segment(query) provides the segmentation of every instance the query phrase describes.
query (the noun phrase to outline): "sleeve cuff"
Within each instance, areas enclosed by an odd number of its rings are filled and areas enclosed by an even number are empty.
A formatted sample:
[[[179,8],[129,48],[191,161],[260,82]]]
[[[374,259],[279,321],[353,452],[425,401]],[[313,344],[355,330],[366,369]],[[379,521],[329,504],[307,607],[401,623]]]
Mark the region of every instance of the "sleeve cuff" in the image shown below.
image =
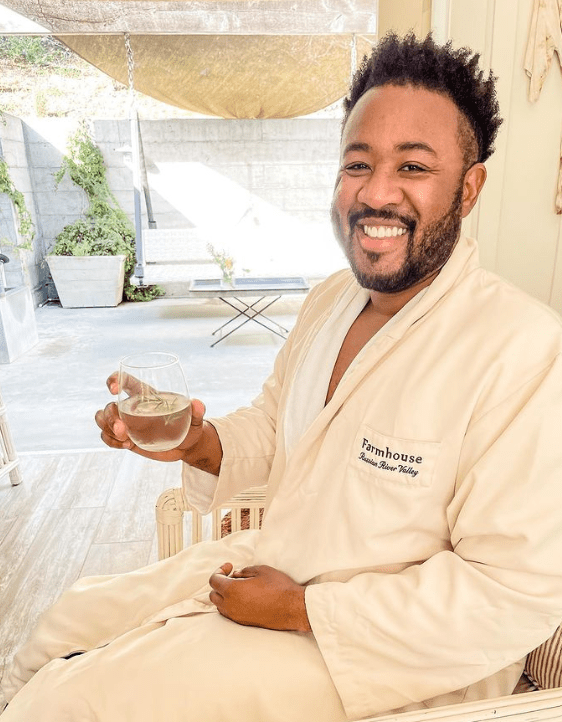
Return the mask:
[[[206,514],[210,512],[215,495],[219,477],[205,471],[196,468],[184,463],[182,467],[182,487],[189,504],[202,514]]]

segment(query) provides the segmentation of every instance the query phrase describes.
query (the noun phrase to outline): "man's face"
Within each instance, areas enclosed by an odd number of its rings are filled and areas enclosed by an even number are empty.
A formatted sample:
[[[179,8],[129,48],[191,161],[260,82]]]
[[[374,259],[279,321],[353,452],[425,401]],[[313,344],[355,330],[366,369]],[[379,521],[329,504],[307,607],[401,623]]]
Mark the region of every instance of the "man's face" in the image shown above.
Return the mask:
[[[332,220],[336,235],[360,284],[371,290],[387,293],[403,291],[432,276],[448,259],[459,237],[462,217],[470,211],[476,199],[468,204],[463,179],[463,151],[459,143],[459,112],[452,100],[442,94],[411,86],[388,85],[370,90],[362,96],[350,114],[343,132],[340,168],[332,205]]]

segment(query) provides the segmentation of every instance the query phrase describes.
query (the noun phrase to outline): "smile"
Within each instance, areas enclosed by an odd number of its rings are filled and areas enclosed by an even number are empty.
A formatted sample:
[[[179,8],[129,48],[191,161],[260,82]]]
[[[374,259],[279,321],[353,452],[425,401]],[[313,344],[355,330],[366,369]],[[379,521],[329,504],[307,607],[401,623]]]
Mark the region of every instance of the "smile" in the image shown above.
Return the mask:
[[[370,226],[364,225],[363,230],[366,235],[372,238],[386,238],[404,235],[408,232],[406,228],[391,226]]]

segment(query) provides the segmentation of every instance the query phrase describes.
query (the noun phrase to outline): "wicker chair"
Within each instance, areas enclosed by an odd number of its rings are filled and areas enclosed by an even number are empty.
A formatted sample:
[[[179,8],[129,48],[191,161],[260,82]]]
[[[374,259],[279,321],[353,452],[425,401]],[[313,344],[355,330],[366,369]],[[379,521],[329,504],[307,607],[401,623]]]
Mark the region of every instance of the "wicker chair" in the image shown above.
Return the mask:
[[[21,483],[22,479],[21,472],[19,466],[19,460],[14,446],[10,429],[8,423],[6,412],[6,408],[0,394],[0,477],[9,474],[11,484],[15,486]]]
[[[192,514],[191,543],[195,544],[203,539],[203,517],[198,511],[189,506],[181,488],[173,488],[167,490],[160,495],[156,505],[156,515],[159,559],[163,559],[175,554],[183,549],[183,514],[189,510]],[[261,513],[265,500],[265,487],[255,487],[235,496],[221,507],[211,512],[211,538],[215,540],[220,538],[224,533],[225,526],[223,519],[225,512],[230,511],[230,518],[229,531],[237,531],[243,528],[259,529]]]
[[[417,711],[365,719],[360,722],[489,722],[499,720],[510,722],[562,722],[562,629],[558,628],[556,633],[528,656],[524,674],[514,694],[506,697],[421,710]],[[159,550],[159,558],[163,559],[175,554],[183,549],[183,514],[189,510],[192,514],[192,545],[202,540],[202,515],[188,505],[181,487],[164,491],[158,499],[156,510]],[[265,487],[256,487],[234,497],[212,513],[211,539],[218,539],[225,534],[225,513],[230,512],[228,531],[236,531],[242,528],[260,528],[260,512],[265,502]]]

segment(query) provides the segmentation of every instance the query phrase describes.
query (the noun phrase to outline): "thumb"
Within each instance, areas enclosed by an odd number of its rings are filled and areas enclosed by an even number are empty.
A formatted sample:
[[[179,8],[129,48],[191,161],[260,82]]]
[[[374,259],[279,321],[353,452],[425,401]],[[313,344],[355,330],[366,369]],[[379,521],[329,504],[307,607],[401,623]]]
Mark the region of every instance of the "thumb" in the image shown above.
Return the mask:
[[[106,384],[111,394],[117,395],[119,391],[119,385],[118,381],[119,377],[119,372],[115,371],[107,378]]]
[[[204,403],[198,399],[192,399],[191,402],[192,417],[191,422],[191,426],[202,426],[206,409]]]
[[[257,566],[249,566],[239,570],[237,570],[232,573],[233,578],[249,578],[258,576],[260,573],[260,568]]]

